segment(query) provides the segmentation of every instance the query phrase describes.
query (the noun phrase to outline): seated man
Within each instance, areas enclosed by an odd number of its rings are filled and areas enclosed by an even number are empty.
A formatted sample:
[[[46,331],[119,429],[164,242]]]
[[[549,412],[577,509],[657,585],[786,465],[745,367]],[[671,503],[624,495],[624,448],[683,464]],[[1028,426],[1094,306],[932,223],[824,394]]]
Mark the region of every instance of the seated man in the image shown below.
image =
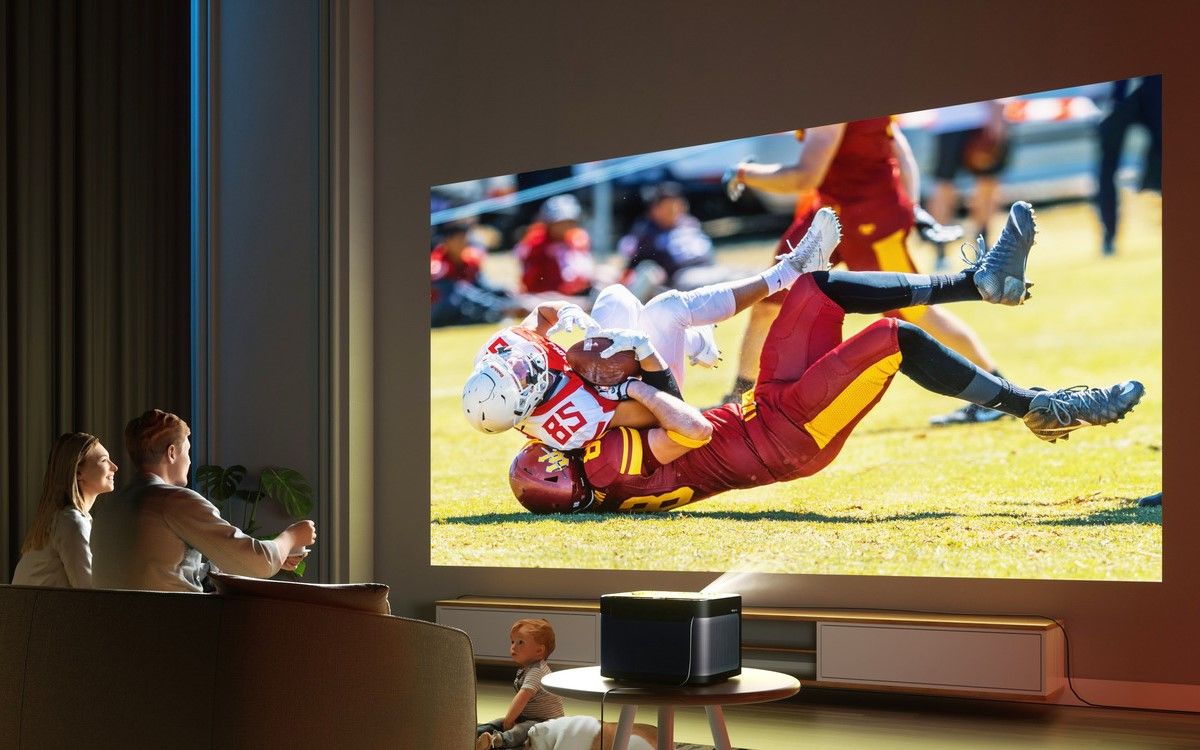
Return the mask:
[[[500,321],[515,305],[509,293],[485,279],[482,270],[487,252],[469,240],[470,225],[463,223],[453,223],[442,228],[440,241],[431,252],[431,327],[436,327]]]
[[[649,198],[645,215],[634,223],[629,233],[618,242],[617,251],[624,264],[622,282],[639,300],[647,300],[668,289],[689,290],[738,279],[746,274],[739,271],[717,265],[712,242],[696,218],[688,212],[688,202],[679,183],[667,182],[655,187]]]
[[[843,342],[841,332],[845,312],[875,313],[908,306],[975,300],[1015,306],[1027,296],[1024,270],[1035,229],[1030,205],[1017,202],[1000,241],[966,272],[936,276],[872,272],[816,272],[800,278],[786,299],[764,345],[758,381],[740,402],[702,412],[634,378],[621,384],[622,395],[640,402],[655,415],[660,427],[612,430],[583,446],[582,454],[546,455],[553,449],[537,443],[526,444],[511,466],[510,481],[519,501],[532,511],[646,512],[673,509],[723,492],[812,476],[833,461],[858,422],[876,405],[898,371],[926,389],[1019,416],[1038,438],[1053,442],[1082,427],[1106,425],[1121,420],[1141,399],[1145,387],[1133,380],[1100,389],[1071,388],[1054,392],[1021,388],[974,365],[911,323],[885,317]]]
[[[589,234],[581,224],[582,209],[577,199],[568,193],[547,198],[539,210],[536,222],[529,226],[522,238],[512,250],[520,265],[520,303],[527,309],[534,309],[539,302],[550,300],[568,300],[585,307],[589,306],[594,282],[595,268]]]
[[[293,570],[307,553],[303,548],[316,542],[315,524],[307,519],[291,525],[273,540],[263,541],[252,538],[222,519],[214,505],[186,486],[190,463],[190,428],[180,417],[154,408],[128,423],[125,432],[126,447],[138,475],[132,484],[106,501],[103,511],[95,514],[92,535],[94,585],[98,588],[194,592],[203,592],[202,582],[211,567],[237,575],[267,578],[282,570]]]

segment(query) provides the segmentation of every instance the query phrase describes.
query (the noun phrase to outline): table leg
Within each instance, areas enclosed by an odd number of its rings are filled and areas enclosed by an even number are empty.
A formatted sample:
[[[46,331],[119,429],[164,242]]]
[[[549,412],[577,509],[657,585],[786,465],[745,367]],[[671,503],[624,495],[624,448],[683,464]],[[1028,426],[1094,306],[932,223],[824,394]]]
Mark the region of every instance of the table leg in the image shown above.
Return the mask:
[[[720,706],[712,705],[714,706],[706,706],[706,710],[713,739],[716,750],[732,750],[730,741],[722,709]]]
[[[636,714],[637,708],[635,705],[623,705],[621,711],[620,716],[616,732],[613,739],[612,750],[627,750],[632,732],[632,728]]]
[[[671,750],[675,747],[673,734],[674,724],[674,706],[661,706],[658,711],[657,747],[661,749]]]

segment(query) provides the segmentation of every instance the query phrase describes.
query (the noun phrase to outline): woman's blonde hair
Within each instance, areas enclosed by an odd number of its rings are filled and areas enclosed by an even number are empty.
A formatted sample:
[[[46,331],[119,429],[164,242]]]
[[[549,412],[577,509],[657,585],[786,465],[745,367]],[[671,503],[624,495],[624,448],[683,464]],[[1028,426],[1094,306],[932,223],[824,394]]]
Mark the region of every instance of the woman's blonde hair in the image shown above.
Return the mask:
[[[42,549],[47,543],[56,515],[65,508],[72,507],[84,512],[84,499],[79,488],[77,474],[79,467],[91,449],[99,443],[98,438],[86,433],[77,432],[62,434],[54,443],[50,452],[41,495],[32,524],[21,547],[21,554],[34,550]]]

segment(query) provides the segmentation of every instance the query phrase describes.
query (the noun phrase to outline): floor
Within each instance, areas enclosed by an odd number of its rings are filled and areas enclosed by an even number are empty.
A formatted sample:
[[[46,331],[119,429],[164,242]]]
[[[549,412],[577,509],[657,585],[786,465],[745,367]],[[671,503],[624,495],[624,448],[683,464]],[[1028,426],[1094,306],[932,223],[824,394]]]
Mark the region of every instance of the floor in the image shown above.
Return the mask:
[[[1200,715],[1142,711],[1059,706],[812,689],[805,688],[795,698],[770,704],[726,708],[725,712],[731,740],[735,748],[774,750],[835,748],[839,750],[920,748],[924,750],[1024,748],[1097,748],[1103,750],[1134,748],[1200,748]],[[497,675],[482,675],[477,690],[480,720],[488,720],[503,715],[513,694],[511,684]],[[712,744],[703,708],[677,710],[675,736],[678,743]],[[566,699],[566,714],[599,716],[599,704]],[[641,709],[636,720],[654,725],[655,708]],[[604,721],[617,721],[619,709],[611,706],[605,708]]]

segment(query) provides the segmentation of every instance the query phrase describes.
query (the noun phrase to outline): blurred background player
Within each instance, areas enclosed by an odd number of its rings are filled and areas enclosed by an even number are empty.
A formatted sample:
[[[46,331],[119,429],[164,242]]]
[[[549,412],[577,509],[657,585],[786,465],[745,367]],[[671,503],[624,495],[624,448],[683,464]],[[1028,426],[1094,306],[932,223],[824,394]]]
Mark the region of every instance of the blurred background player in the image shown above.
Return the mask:
[[[820,206],[833,207],[841,219],[845,234],[831,261],[844,263],[851,271],[892,271],[915,274],[918,270],[907,248],[908,232],[916,225],[929,240],[949,242],[961,237],[961,230],[936,223],[915,202],[920,193],[918,169],[909,144],[892,117],[881,117],[796,131],[804,146],[795,165],[739,163],[727,184],[732,199],[746,186],[771,192],[799,192],[796,218],[779,244],[783,249],[792,238],[802,235]],[[920,326],[937,339],[987,372],[999,376],[998,368],[976,333],[967,324],[947,310],[930,307],[911,307],[884,313]],[[724,401],[735,402],[756,380],[763,343],[773,321],[778,314],[783,295],[775,295],[754,306],[741,347],[736,382]],[[951,413],[932,418],[931,424],[942,425],[992,421],[1004,417],[1004,412],[969,403]]]
[[[960,170],[966,169],[974,176],[974,186],[968,202],[969,219],[986,245],[989,239],[988,226],[999,205],[999,174],[1009,162],[1009,136],[1004,114],[1004,103],[1000,100],[989,100],[940,108],[929,129],[935,136],[934,188],[927,203],[929,212],[938,223],[947,224],[954,220],[959,202],[959,194],[954,181]],[[936,270],[946,269],[945,243],[935,243],[937,253]]]
[[[1148,131],[1150,138],[1139,189],[1161,191],[1162,129],[1162,76],[1149,76],[1144,78],[1113,81],[1113,103],[1111,111],[1098,124],[1100,156],[1096,202],[1103,228],[1102,255],[1114,255],[1118,224],[1118,193],[1116,183],[1116,175],[1128,128],[1133,125],[1141,125]]]
[[[649,194],[646,211],[632,226],[630,232],[618,240],[617,251],[624,264],[622,282],[639,300],[646,301],[666,289],[688,290],[732,280],[746,274],[717,265],[712,241],[690,211],[682,186],[674,182],[664,182],[654,187]]]
[[[431,250],[431,327],[500,321],[513,308],[514,303],[509,293],[485,280],[482,274],[482,267],[487,255],[485,250],[470,241],[470,225],[466,223],[453,223],[440,228],[438,244]]]
[[[514,252],[520,264],[521,304],[527,310],[532,310],[539,302],[549,300],[564,300],[574,302],[584,309],[590,309],[595,269],[589,235],[580,224],[582,209],[577,199],[568,193],[548,198],[540,207],[537,218],[514,248]]]

